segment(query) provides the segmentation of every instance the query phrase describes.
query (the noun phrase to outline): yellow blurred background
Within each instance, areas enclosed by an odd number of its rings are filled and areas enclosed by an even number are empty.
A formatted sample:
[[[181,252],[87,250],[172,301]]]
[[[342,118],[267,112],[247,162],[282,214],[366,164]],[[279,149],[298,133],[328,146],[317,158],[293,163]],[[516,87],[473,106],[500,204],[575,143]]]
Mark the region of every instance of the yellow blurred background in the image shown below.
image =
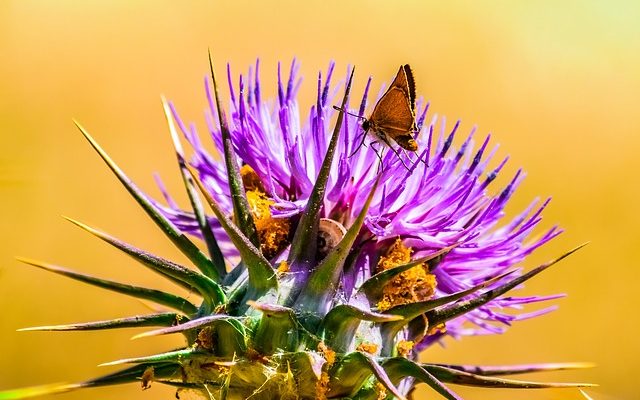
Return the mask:
[[[181,343],[177,337],[129,341],[133,331],[74,333],[15,333],[20,327],[111,318],[145,312],[146,306],[132,299],[93,288],[19,264],[13,257],[17,255],[48,261],[105,277],[161,288],[172,288],[153,274],[63,220],[60,215],[69,215],[132,243],[179,261],[183,260],[124,191],[73,126],[71,119],[78,118],[142,188],[157,196],[151,173],[158,171],[174,194],[182,191],[160,103],[160,93],[175,101],[184,118],[204,127],[202,112],[205,106],[202,80],[207,72],[207,48],[212,48],[221,73],[227,60],[238,73],[261,57],[263,86],[274,88],[276,63],[298,57],[305,79],[301,94],[303,111],[312,103],[316,72],[334,59],[341,79],[348,64],[356,64],[359,94],[368,74],[374,75],[374,89],[391,78],[400,63],[411,63],[420,93],[432,101],[432,110],[452,121],[461,117],[465,133],[477,122],[482,135],[491,131],[502,155],[511,154],[505,178],[522,165],[528,174],[508,210],[512,215],[536,196],[554,196],[543,221],[545,228],[558,223],[567,231],[528,260],[528,268],[582,242],[591,241],[589,246],[531,282],[522,293],[537,294],[569,293],[553,314],[516,324],[506,335],[447,341],[446,348],[431,348],[422,358],[442,362],[474,364],[592,361],[599,365],[592,370],[533,376],[538,379],[595,382],[602,386],[586,391],[595,399],[640,399],[637,378],[639,315],[638,231],[640,224],[638,178],[640,79],[640,4],[636,1],[403,1],[316,1],[303,3],[295,1],[5,1],[0,2],[0,316],[0,389],[62,381],[76,381],[110,371],[95,365],[114,359],[165,350]],[[59,399],[171,399],[173,390],[156,385],[144,393],[136,384],[60,395]],[[581,399],[577,390],[524,392],[454,387],[467,399]],[[422,388],[418,398],[438,398],[432,391]]]

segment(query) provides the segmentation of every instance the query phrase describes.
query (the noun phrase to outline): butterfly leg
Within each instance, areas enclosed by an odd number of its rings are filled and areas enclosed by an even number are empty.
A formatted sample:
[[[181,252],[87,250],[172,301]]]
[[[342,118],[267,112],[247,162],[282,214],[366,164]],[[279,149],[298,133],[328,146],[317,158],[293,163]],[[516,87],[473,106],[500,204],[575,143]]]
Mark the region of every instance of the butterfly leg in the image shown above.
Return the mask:
[[[367,147],[366,146],[366,143],[365,143],[367,131],[363,129],[362,132],[358,138],[360,138],[361,136],[362,139],[357,147],[348,157],[349,158],[350,158],[363,146]]]
[[[377,157],[379,161],[378,165],[377,172],[380,173],[384,172],[383,162],[381,152],[379,152],[377,147],[374,147],[374,145],[379,143],[378,141],[374,141],[370,143],[371,150],[372,149],[373,150]]]
[[[428,166],[427,162],[425,158],[421,156],[417,156],[417,159],[414,161],[411,157],[411,156],[408,150],[402,149],[402,151],[407,157],[411,162],[411,170],[415,170],[416,167],[419,162],[423,163],[427,168]]]
[[[379,138],[394,152],[407,171],[412,171],[402,158],[400,154],[391,144],[387,139],[385,136],[380,135]]]
[[[411,172],[411,168],[406,164],[404,160],[401,156],[401,155],[397,150],[392,147],[391,148],[392,150],[396,155],[403,165],[407,171]]]
[[[405,149],[401,149],[401,151],[407,158],[413,164],[417,163],[411,157],[411,153]]]

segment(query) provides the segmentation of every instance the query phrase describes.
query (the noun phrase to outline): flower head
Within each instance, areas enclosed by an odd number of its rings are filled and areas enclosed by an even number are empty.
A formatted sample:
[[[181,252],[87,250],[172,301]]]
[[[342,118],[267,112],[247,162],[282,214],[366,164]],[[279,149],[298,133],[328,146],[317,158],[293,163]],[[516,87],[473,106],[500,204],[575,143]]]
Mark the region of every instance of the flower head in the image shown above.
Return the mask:
[[[158,313],[85,323],[38,327],[28,330],[84,330],[129,327],[156,327],[135,337],[181,333],[186,341],[184,347],[164,353],[115,361],[105,365],[133,364],[123,370],[74,385],[57,385],[0,392],[0,399],[14,399],[80,388],[138,381],[147,390],[154,381],[178,387],[178,392],[195,391],[207,399],[405,399],[417,382],[426,383],[447,400],[461,399],[443,383],[516,388],[585,386],[581,384],[544,384],[494,377],[500,375],[583,367],[579,364],[526,365],[507,367],[474,367],[417,362],[418,351],[448,335],[498,333],[513,321],[549,311],[512,315],[501,310],[556,297],[500,297],[571,253],[526,272],[513,267],[560,232],[554,227],[536,239],[528,239],[548,201],[532,205],[513,219],[505,221],[503,209],[522,178],[519,171],[505,188],[493,189],[490,185],[507,160],[490,169],[489,137],[475,150],[472,131],[457,150],[452,142],[459,122],[447,133],[445,119],[433,117],[426,124],[428,105],[419,106],[416,143],[407,137],[416,154],[357,146],[364,132],[358,116],[365,114],[371,78],[357,110],[347,112],[354,70],[350,71],[339,108],[333,107],[339,87],[331,87],[334,65],[318,77],[317,100],[303,123],[295,100],[300,83],[294,61],[285,84],[278,74],[277,101],[262,101],[258,62],[246,79],[240,76],[237,97],[228,68],[231,103],[230,119],[224,114],[212,65],[212,83],[207,78],[208,128],[220,156],[207,153],[193,125],[187,128],[171,103],[163,103],[191,210],[180,209],[160,183],[167,205],[153,200],[139,190],[82,126],[77,126],[127,190],[195,268],[184,266],[150,253],[76,221],[72,222],[127,254],[146,267],[197,295],[186,298],[172,293],[106,280],[28,259],[25,263],[96,286],[154,302],[168,309]],[[191,163],[187,163],[178,130],[194,148]],[[201,237],[207,250],[200,249],[185,233]],[[206,214],[201,197],[205,199],[213,214]]]
[[[416,257],[428,256],[447,248],[452,248],[433,270],[422,273],[435,284],[435,292],[428,290],[412,301],[445,296],[467,289],[503,273],[524,260],[526,256],[562,232],[554,226],[537,238],[531,237],[549,200],[541,203],[536,199],[522,213],[511,219],[505,218],[504,207],[524,177],[520,169],[505,187],[493,188],[491,184],[507,162],[506,158],[489,167],[498,146],[489,147],[490,135],[482,138],[479,146],[474,146],[475,126],[457,149],[453,138],[459,132],[460,120],[448,129],[445,117],[429,116],[429,104],[419,105],[417,118],[419,151],[414,154],[396,153],[382,148],[382,167],[378,167],[378,156],[375,149],[364,147],[355,152],[362,131],[359,118],[347,115],[336,150],[337,160],[331,166],[321,215],[348,227],[361,210],[367,196],[378,177],[381,189],[374,196],[365,218],[365,228],[359,233],[363,249],[342,279],[345,299],[349,299],[360,283],[380,270],[380,259],[398,242]],[[263,101],[258,61],[246,77],[240,75],[236,92],[231,70],[226,68],[231,97],[230,133],[238,159],[254,175],[253,191],[269,201],[271,219],[285,221],[294,220],[305,208],[327,151],[339,85],[332,86],[335,64],[331,63],[325,75],[318,73],[316,103],[310,107],[307,118],[303,120],[297,100],[301,79],[297,76],[298,64],[293,61],[285,82],[278,67],[277,101]],[[552,299],[559,296],[530,296],[496,299],[484,306],[447,323],[446,333],[457,337],[472,334],[500,333],[513,321],[549,312],[553,307],[527,314],[505,314],[504,309],[520,309],[523,304]],[[230,213],[232,208],[225,166],[204,148],[194,127],[187,128],[171,104],[173,115],[194,151],[192,162],[208,192]],[[201,234],[193,214],[179,209],[169,197],[169,207],[158,205],[181,230],[196,235]],[[206,114],[209,132],[218,150],[223,148],[216,107],[207,77],[205,84],[209,108]],[[214,233],[228,257],[236,255],[222,228],[211,218]],[[370,107],[368,96],[372,81],[370,77],[354,114],[363,116]],[[442,337],[444,329],[420,342],[420,349]],[[402,280],[409,290],[417,278],[413,277]],[[279,230],[282,243],[287,242],[283,230]]]

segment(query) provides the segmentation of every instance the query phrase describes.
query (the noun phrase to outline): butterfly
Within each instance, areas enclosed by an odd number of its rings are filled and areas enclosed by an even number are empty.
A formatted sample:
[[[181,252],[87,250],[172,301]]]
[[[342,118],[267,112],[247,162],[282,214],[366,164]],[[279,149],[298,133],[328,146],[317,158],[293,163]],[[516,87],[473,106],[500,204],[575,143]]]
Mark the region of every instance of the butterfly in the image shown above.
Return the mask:
[[[393,139],[402,149],[415,152],[419,149],[413,135],[418,131],[415,119],[415,81],[410,66],[406,64],[401,66],[393,82],[376,104],[370,117],[362,122],[363,138],[370,130],[381,141],[393,149],[389,139]]]

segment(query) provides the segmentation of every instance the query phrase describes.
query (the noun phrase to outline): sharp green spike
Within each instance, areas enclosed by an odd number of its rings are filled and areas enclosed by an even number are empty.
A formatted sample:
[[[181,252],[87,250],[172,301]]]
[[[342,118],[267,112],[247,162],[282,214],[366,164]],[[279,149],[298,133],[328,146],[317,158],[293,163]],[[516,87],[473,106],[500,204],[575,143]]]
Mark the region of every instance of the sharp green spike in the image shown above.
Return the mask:
[[[152,365],[155,363],[163,363],[172,362],[179,363],[184,360],[200,357],[204,358],[209,356],[204,352],[188,348],[149,356],[131,358],[127,358],[100,364],[99,367],[127,364],[140,364],[145,363]]]
[[[364,222],[368,210],[379,183],[380,179],[380,174],[374,184],[363,207],[358,216],[336,247],[332,249],[329,253],[311,274],[309,277],[305,287],[300,293],[294,304],[294,308],[322,315],[326,315],[328,308],[332,305],[329,299],[332,298],[337,288],[337,280],[339,279],[344,264]]]
[[[75,331],[96,330],[143,327],[156,326],[170,326],[180,319],[185,317],[175,313],[160,313],[158,314],[144,315],[132,317],[82,323],[59,325],[42,326],[18,329],[18,331]]]
[[[213,197],[209,194],[193,171],[189,170],[199,189],[207,201],[210,207],[218,219],[221,225],[229,237],[240,253],[243,261],[249,270],[249,278],[250,288],[262,294],[272,289],[277,289],[277,281],[275,273],[270,263],[262,254],[228,217],[222,210]]]
[[[582,248],[587,244],[585,243],[569,251],[561,256],[530,271],[519,277],[515,278],[501,286],[491,290],[471,300],[465,301],[442,309],[434,310],[428,313],[427,316],[431,324],[434,326],[445,322],[479,307],[498,297],[526,281]]]
[[[170,240],[206,275],[217,281],[220,279],[214,266],[211,261],[200,251],[196,245],[192,242],[183,234],[177,230],[171,222],[167,219],[150,203],[146,197],[99,145],[93,138],[75,119],[74,123],[111,170],[152,220],[156,223]]]
[[[573,363],[554,363],[532,364],[517,365],[497,366],[482,366],[460,365],[442,364],[426,363],[422,365],[428,367],[432,366],[437,367],[442,367],[482,376],[496,376],[520,374],[528,373],[543,372],[578,369],[593,368],[596,364],[581,362],[575,362]]]
[[[340,111],[339,111],[334,130],[318,176],[308,200],[305,210],[302,214],[293,238],[288,258],[289,265],[301,263],[303,269],[308,270],[311,263],[315,257],[317,242],[317,236],[320,214],[324,200],[325,192],[336,148],[342,127],[344,116],[344,111],[346,108],[351,88],[355,68],[352,68],[350,76],[346,86]]]
[[[197,307],[185,299],[162,291],[135,286],[102,279],[83,274],[53,265],[24,258],[18,258],[19,261],[57,274],[95,286],[120,293],[135,297],[152,301],[183,312],[187,314],[192,314],[197,312]]]
[[[222,320],[237,319],[237,317],[233,317],[223,314],[216,314],[195,319],[176,325],[141,333],[134,336],[131,338],[133,339],[177,333],[182,333],[186,331],[202,327],[213,323]]]
[[[237,157],[233,148],[224,110],[220,102],[217,83],[210,50],[209,52],[209,60],[210,70],[213,86],[223,145],[224,158],[227,170],[229,186],[233,207],[233,211],[235,219],[238,223],[240,230],[249,240],[254,246],[259,248],[259,241],[257,232],[246,196],[236,159]]]
[[[0,400],[11,400],[24,399],[43,396],[46,395],[62,393],[75,389],[75,385],[71,385],[62,383],[60,384],[55,384],[35,386],[4,391],[0,391]]]
[[[435,376],[427,370],[411,360],[401,357],[397,357],[386,360],[382,365],[393,382],[397,382],[408,376],[414,377],[415,379],[428,385],[443,397],[448,400],[462,400],[462,398],[448,388]]]
[[[449,304],[468,296],[501,280],[515,272],[515,270],[512,270],[487,280],[468,289],[448,295],[428,300],[400,305],[391,308],[385,311],[385,313],[404,316],[405,322],[438,307]]]
[[[204,297],[210,308],[218,304],[225,302],[226,298],[223,290],[215,281],[200,273],[134,247],[107,234],[70,218],[64,218],[129,255],[134,259],[150,269],[163,275],[175,282],[179,282],[182,286],[190,290],[194,289]]]
[[[181,144],[169,106],[163,96],[162,101],[163,107],[173,143],[175,148],[178,163],[181,174],[194,214],[199,226],[201,233],[219,277],[223,278],[226,274],[226,270],[224,258],[205,213],[203,206],[198,196],[197,190],[190,174],[187,169],[183,150]],[[215,279],[215,277],[209,277]]]
[[[147,369],[151,367],[153,368],[154,379],[181,378],[181,369],[180,365],[174,362],[162,363],[151,362],[149,363],[143,363],[136,365],[105,375],[85,381],[75,385],[76,388],[82,388],[108,386],[112,385],[139,382]]]
[[[441,381],[454,384],[470,386],[497,388],[520,389],[534,389],[557,388],[570,388],[593,387],[598,385],[583,383],[545,383],[499,378],[488,376],[483,376],[444,367],[434,366],[425,366],[424,368]]]

